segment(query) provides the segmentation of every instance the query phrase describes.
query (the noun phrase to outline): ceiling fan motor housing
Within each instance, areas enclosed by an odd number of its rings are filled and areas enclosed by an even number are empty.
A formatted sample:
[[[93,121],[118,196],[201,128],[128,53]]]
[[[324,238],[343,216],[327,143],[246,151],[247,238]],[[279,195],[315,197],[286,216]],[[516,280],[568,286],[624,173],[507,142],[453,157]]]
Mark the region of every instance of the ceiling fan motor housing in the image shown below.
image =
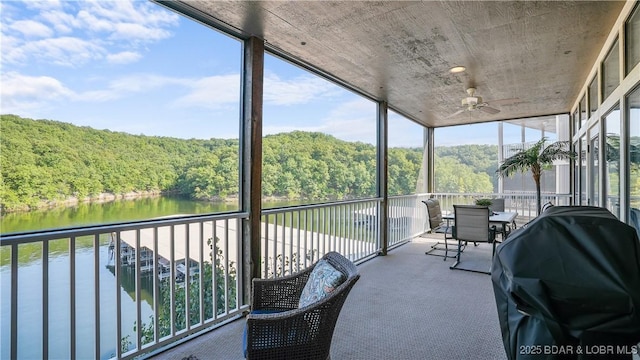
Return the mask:
[[[470,97],[463,98],[461,102],[462,104],[462,106],[466,106],[470,108],[469,109],[475,108],[477,104],[482,104],[482,99],[481,97],[469,96]]]
[[[482,104],[482,99],[483,98],[474,96],[475,94],[475,90],[477,90],[473,87],[469,87],[466,91],[469,96],[467,97],[462,99],[462,106],[467,106],[469,110],[471,110],[475,109],[478,104]]]
[[[483,101],[482,97],[474,95],[476,90],[473,86],[466,89],[468,96],[464,98],[462,98],[461,103],[464,108],[459,110],[448,117],[449,118],[457,115],[463,112],[467,111],[472,112],[470,111],[480,110],[487,113],[492,114],[496,114],[500,112],[500,110],[490,107],[489,104]],[[515,99],[505,99],[500,101],[507,100],[512,101]]]

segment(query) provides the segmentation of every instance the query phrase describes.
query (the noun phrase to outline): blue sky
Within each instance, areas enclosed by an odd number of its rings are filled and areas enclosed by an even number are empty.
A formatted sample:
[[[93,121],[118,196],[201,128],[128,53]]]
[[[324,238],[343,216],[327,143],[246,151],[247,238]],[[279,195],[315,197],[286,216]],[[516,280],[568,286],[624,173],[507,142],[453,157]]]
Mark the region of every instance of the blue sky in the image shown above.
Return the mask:
[[[101,129],[138,134],[187,138],[238,138],[241,43],[229,37],[147,1],[4,1],[0,2],[2,21],[2,79],[0,112],[36,119],[48,119]],[[348,141],[375,142],[375,107],[373,103],[268,54],[265,58],[264,135],[296,130],[320,131]],[[422,128],[392,113],[390,120],[389,146],[421,146]],[[440,145],[496,142],[496,127],[474,126],[474,138],[459,137],[459,130],[440,129]]]

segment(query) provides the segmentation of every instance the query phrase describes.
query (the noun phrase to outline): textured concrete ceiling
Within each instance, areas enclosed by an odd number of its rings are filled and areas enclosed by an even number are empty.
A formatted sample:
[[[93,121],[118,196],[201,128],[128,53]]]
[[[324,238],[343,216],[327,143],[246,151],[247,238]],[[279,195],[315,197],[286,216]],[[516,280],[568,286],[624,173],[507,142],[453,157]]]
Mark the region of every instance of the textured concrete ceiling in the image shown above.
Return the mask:
[[[269,47],[283,52],[347,83],[378,100],[387,101],[390,107],[427,126],[433,127],[563,113],[568,113],[624,4],[616,1],[405,1],[337,1],[218,1],[190,0],[183,3],[205,13],[245,35],[253,35],[264,39]],[[461,108],[461,99],[466,96],[465,89],[472,86],[478,89],[475,93],[501,112],[493,114],[477,110],[450,116]],[[468,69],[460,74],[449,74],[449,68],[461,64]]]

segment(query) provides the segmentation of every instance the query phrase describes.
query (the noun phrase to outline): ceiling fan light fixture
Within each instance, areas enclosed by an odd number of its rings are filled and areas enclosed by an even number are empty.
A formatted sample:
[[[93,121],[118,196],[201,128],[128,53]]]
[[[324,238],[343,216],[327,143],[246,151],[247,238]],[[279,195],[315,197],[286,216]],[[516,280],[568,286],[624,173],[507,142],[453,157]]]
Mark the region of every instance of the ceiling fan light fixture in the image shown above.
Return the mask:
[[[462,66],[455,66],[451,68],[450,68],[449,72],[454,74],[464,72],[466,69],[466,67]]]

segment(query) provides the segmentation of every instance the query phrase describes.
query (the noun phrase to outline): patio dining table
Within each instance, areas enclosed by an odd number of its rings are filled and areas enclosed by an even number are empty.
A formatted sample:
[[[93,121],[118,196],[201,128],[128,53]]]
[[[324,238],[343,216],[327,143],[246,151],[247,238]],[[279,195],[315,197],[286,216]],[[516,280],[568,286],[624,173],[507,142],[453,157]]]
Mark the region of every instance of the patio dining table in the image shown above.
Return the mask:
[[[501,225],[502,233],[502,239],[505,239],[507,235],[507,225],[512,224],[518,215],[518,212],[491,212],[489,218],[489,223],[496,225]],[[451,220],[455,220],[455,217],[453,213],[443,214],[442,217],[446,222],[446,229],[449,229]]]

